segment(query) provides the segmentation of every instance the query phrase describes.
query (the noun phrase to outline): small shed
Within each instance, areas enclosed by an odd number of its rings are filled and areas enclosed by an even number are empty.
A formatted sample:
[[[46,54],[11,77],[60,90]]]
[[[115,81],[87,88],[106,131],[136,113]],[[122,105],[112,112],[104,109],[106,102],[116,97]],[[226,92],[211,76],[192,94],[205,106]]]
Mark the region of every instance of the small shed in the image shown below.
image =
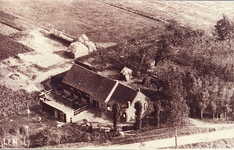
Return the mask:
[[[121,73],[124,77],[126,81],[129,81],[132,77],[132,72],[134,72],[130,69],[126,67],[124,67],[121,71]]]

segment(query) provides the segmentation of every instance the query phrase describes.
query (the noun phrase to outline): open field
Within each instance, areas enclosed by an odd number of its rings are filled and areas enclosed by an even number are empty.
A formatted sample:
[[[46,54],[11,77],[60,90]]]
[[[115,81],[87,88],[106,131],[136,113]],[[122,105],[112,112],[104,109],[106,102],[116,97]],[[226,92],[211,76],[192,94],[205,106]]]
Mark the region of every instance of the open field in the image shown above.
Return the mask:
[[[154,28],[162,29],[164,24],[147,19],[138,15],[133,14],[117,8],[112,7],[107,4],[102,3],[97,1],[92,1],[82,0],[76,1],[72,0],[66,1],[30,1],[24,0],[26,1],[1,1],[1,10],[18,15],[30,20],[33,23],[38,26],[48,29],[54,28],[63,31],[72,35],[78,37],[82,34],[86,34],[90,39],[91,41],[98,42],[119,42],[123,40],[130,39],[140,34],[144,34]]]
[[[222,15],[225,14],[231,18],[233,18],[234,10],[234,2],[230,1],[220,2],[214,1],[205,2],[203,1],[199,2],[189,1],[118,1],[92,1],[82,0],[76,1],[72,0],[66,1],[32,1],[24,0],[19,2],[3,0],[0,7],[2,11],[15,14],[25,18],[35,25],[48,29],[55,28],[62,31],[62,30],[74,36],[78,36],[85,33],[93,42],[119,42],[123,40],[130,39],[138,35],[141,35],[148,32],[153,28],[158,28],[159,30],[163,28],[162,23],[132,13],[116,7],[124,8],[145,14],[145,15],[162,18],[164,20],[169,20],[173,19],[185,25],[188,25],[196,29],[202,29],[207,31],[211,31],[217,21],[222,18]],[[109,6],[109,4],[111,4],[118,7]]]
[[[134,11],[150,16],[163,18],[161,19],[165,20],[169,20],[173,19],[181,23],[181,24],[190,26],[194,28],[195,29],[199,29],[211,31],[211,30],[219,19],[221,19],[223,14],[224,14],[233,19],[234,9],[234,2],[232,1],[196,1],[111,1],[105,0],[104,2],[111,4],[118,7],[125,8],[129,10],[134,10]]]

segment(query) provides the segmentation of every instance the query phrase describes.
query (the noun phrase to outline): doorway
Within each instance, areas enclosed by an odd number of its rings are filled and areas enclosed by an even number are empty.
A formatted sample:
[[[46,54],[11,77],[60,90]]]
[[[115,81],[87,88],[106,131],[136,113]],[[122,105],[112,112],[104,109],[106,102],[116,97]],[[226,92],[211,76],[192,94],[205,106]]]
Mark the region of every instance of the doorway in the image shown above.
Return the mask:
[[[94,100],[93,99],[93,104],[94,108],[99,108],[99,102]]]

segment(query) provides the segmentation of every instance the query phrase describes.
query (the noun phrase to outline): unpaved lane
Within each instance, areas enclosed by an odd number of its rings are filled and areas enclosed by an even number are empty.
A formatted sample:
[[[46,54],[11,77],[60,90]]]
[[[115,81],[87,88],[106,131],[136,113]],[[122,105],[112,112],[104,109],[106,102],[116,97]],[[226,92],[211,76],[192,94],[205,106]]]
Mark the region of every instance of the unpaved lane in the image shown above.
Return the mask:
[[[177,142],[178,140],[178,146],[195,143],[206,142],[213,141],[221,139],[233,138],[234,136],[234,129],[228,129],[230,130],[225,130],[207,133],[195,134],[187,136],[184,136],[178,137]],[[163,139],[159,140],[149,141],[141,143],[136,143],[124,145],[115,145],[103,147],[86,147],[80,149],[120,149],[140,149],[138,148],[145,149],[152,149],[159,148],[174,147],[175,145],[175,138],[169,138],[167,139]]]
[[[190,124],[191,122],[194,126],[195,124],[195,127],[208,128],[216,128],[219,129],[217,128],[228,127],[233,127],[234,125],[234,124],[222,124],[212,123],[204,122],[194,119],[190,118]]]

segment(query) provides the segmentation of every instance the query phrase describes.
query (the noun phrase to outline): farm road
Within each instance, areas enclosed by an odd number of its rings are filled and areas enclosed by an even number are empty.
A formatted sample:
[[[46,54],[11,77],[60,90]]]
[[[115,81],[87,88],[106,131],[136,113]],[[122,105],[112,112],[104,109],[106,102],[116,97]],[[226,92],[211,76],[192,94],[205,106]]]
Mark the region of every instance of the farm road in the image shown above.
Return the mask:
[[[181,136],[177,138],[178,144],[178,146],[183,145],[195,143],[206,142],[213,141],[221,139],[233,138],[234,136],[234,129],[227,129],[229,130],[224,130],[206,133],[195,134],[186,136]],[[119,148],[128,149],[150,149],[172,147],[176,146],[175,145],[175,138],[167,138],[169,139],[165,139],[150,141],[140,143],[136,143],[124,145],[115,145],[103,147],[85,147],[80,149],[94,149],[92,148],[99,149],[115,149]]]

